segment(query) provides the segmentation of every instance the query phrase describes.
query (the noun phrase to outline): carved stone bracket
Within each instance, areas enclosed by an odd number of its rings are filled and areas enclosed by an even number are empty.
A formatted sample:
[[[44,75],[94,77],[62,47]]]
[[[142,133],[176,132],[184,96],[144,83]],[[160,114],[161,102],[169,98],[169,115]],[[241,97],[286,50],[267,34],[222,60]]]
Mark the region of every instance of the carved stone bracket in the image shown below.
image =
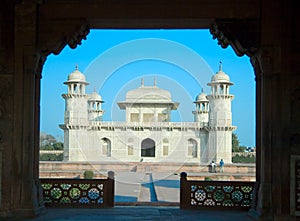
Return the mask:
[[[69,47],[73,49],[77,47],[77,45],[81,45],[81,43],[82,39],[86,40],[86,38],[89,33],[89,28],[87,24],[82,24],[77,31],[73,32],[73,34],[68,35],[67,38],[67,43],[69,46]]]
[[[40,30],[41,28],[40,35],[38,41],[39,49],[42,54],[46,56],[52,53],[56,55],[59,54],[66,45],[73,49],[80,45],[82,40],[85,40],[89,32],[89,27],[85,19],[72,19],[65,21],[57,20],[53,21],[45,21],[42,20],[39,24]],[[48,34],[50,31],[52,34],[50,39]]]
[[[59,54],[66,45],[73,49],[77,47],[77,45],[81,45],[81,41],[84,39],[85,40],[89,32],[89,27],[85,19],[76,19],[64,21],[57,20],[53,21],[44,21],[41,19],[39,26],[41,30],[38,41],[38,50],[36,60],[36,65],[35,69],[36,73],[40,76],[42,71],[43,66],[46,60],[48,55],[52,53],[56,55]],[[50,38],[48,34],[50,31],[52,34]]]
[[[246,55],[252,57],[257,51],[259,47],[259,22],[255,20],[216,20],[210,28],[210,32],[213,36],[213,38],[218,40],[218,44],[223,48],[227,48],[230,45],[238,56]]]

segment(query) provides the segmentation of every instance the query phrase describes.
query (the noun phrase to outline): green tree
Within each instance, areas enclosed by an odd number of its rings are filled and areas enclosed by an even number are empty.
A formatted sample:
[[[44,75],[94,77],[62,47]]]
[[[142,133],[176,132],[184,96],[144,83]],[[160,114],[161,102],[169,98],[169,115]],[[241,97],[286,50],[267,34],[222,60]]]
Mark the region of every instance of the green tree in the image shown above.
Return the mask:
[[[53,136],[49,134],[43,133],[41,133],[40,136],[40,149],[43,150],[63,150],[63,143],[59,141]]]
[[[251,155],[247,156],[241,156],[235,155],[237,156],[232,157],[232,162],[235,163],[255,163],[256,159],[256,157]]]
[[[245,152],[247,149],[247,147],[242,145],[243,146],[239,146],[239,152]]]
[[[40,146],[51,145],[56,142],[57,142],[55,138],[55,137],[52,136],[52,135],[44,133],[41,133],[40,136]]]
[[[232,152],[239,152],[240,151],[239,146],[240,148],[240,143],[238,138],[236,134],[234,132],[232,135]]]
[[[54,150],[63,150],[63,143],[61,142],[57,142],[53,144],[53,146]]]
[[[62,161],[63,159],[63,154],[44,154],[40,155],[40,161]]]

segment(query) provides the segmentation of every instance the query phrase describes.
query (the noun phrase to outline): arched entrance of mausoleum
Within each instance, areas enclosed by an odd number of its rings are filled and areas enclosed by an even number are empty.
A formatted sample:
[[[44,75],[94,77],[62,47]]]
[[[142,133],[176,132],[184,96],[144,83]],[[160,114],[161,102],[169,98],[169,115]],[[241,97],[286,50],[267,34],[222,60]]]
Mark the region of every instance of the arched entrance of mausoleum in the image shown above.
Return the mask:
[[[155,141],[149,138],[144,139],[141,143],[141,157],[155,157]]]

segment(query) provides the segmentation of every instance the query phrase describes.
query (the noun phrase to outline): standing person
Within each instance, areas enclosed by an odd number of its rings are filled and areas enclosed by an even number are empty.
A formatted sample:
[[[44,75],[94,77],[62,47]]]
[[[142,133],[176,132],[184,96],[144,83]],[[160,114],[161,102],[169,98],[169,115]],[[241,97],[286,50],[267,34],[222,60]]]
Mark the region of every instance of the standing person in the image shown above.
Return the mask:
[[[224,163],[223,159],[221,159],[219,164],[220,166],[220,173],[223,173],[224,171]]]
[[[213,160],[210,165],[211,167],[211,172],[214,173],[216,172],[216,165]]]

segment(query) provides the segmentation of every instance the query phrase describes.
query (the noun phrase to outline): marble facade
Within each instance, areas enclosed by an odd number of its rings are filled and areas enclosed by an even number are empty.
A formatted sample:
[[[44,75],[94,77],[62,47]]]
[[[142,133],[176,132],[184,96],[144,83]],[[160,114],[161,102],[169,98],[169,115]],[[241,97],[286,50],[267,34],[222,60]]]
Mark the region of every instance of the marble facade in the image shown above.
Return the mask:
[[[222,158],[227,164],[231,163],[232,141],[232,131],[236,129],[232,124],[231,100],[235,97],[230,94],[229,88],[233,84],[230,80],[228,75],[223,72],[221,63],[218,71],[208,84],[211,88],[211,94],[200,93],[195,100],[195,110],[191,111],[194,116],[194,122],[171,122],[171,111],[177,110],[179,103],[173,101],[170,92],[158,87],[155,80],[153,86],[145,86],[142,78],[141,86],[126,93],[126,100],[118,102],[119,109],[125,110],[126,122],[106,122],[102,120],[105,110],[102,109],[103,98],[95,91],[90,95],[85,92],[87,84],[85,75],[76,68],[68,77],[65,83],[68,88],[67,93],[62,95],[65,100],[64,124],[59,125],[64,131],[64,161],[88,161],[153,162],[189,162],[208,163],[212,161],[219,162]]]

